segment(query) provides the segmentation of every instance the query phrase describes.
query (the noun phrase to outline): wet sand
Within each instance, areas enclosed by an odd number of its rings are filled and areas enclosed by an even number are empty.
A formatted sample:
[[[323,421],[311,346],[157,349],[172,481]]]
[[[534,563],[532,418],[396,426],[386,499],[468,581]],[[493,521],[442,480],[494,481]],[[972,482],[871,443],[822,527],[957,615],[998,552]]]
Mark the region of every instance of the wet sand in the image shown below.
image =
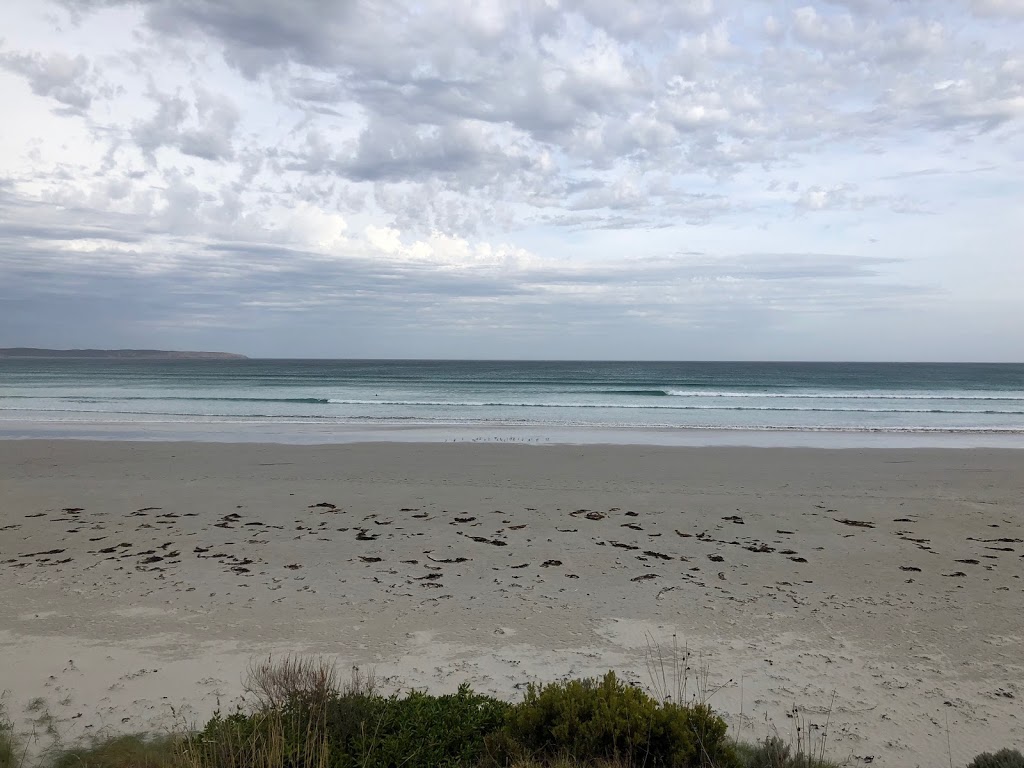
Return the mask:
[[[651,641],[688,648],[693,670],[708,666],[713,703],[746,739],[794,732],[793,706],[822,730],[827,716],[829,753],[857,764],[904,766],[947,764],[947,727],[954,765],[979,752],[1024,743],[1024,452],[993,450],[823,450],[792,448],[378,444],[311,446],[57,441],[0,441],[0,686],[7,709],[22,726],[39,716],[27,704],[42,696],[63,735],[147,730],[204,718],[239,694],[241,673],[252,656],[288,651],[335,654],[341,663],[374,667],[383,683],[452,691],[461,681],[513,698],[526,681],[615,671],[649,685],[648,650]]]

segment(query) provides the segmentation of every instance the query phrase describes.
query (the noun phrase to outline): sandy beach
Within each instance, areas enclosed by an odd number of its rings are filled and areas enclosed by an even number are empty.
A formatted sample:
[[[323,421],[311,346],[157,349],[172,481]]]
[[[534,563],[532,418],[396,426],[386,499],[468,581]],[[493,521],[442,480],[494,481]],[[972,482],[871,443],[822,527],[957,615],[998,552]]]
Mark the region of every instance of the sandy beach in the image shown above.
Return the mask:
[[[646,657],[651,641],[688,647],[694,672],[707,664],[713,704],[746,739],[794,733],[793,706],[821,732],[827,718],[829,753],[854,765],[923,766],[962,765],[981,751],[1024,744],[1024,453],[1010,450],[907,450],[377,443],[326,446],[30,441],[0,441],[0,688],[7,711],[23,727],[38,719],[40,696],[66,739],[89,733],[151,730],[202,719],[234,702],[248,660],[271,652],[333,653],[341,664],[373,668],[384,685],[452,690],[461,682],[512,698],[528,680],[597,674],[610,668],[643,685],[650,682]]]

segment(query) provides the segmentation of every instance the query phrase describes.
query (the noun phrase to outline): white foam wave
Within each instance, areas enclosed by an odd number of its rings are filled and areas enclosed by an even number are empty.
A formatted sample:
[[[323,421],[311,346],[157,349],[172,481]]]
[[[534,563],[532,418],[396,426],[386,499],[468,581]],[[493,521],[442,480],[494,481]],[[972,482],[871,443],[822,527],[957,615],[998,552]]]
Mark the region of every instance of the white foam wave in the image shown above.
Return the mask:
[[[780,399],[834,399],[921,400],[963,400],[1024,401],[1024,393],[985,393],[967,394],[960,392],[943,392],[939,391],[927,393],[921,392],[908,393],[882,392],[802,392],[798,393],[770,392],[700,391],[669,388],[662,390],[667,396],[702,398],[757,398]]]
[[[441,401],[358,399],[329,399],[329,404],[346,405],[361,405],[425,407],[480,408],[500,407],[517,408],[578,408],[615,410],[622,409],[690,411],[733,411],[859,413],[920,413],[943,414],[989,414],[1024,415],[1024,410],[912,408],[815,407],[811,406],[705,405],[679,405],[644,403],[571,402],[475,401]]]

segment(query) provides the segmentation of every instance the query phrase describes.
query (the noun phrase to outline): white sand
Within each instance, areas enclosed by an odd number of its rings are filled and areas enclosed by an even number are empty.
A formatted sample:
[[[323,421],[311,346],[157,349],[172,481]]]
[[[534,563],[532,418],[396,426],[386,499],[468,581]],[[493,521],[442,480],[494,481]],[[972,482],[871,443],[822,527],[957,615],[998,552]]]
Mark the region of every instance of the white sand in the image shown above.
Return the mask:
[[[252,655],[289,651],[336,654],[341,663],[373,667],[386,683],[450,691],[463,681],[513,698],[524,681],[616,671],[643,684],[650,682],[645,659],[649,638],[688,645],[693,667],[709,664],[714,706],[747,738],[793,734],[792,706],[823,729],[830,704],[829,753],[891,767],[948,764],[947,734],[954,764],[963,764],[980,751],[1024,744],[1024,452],[989,450],[846,450],[405,444],[307,446],[51,441],[0,441],[0,683],[7,709],[22,726],[39,717],[27,705],[42,696],[66,739],[93,732],[147,730],[204,718],[239,694],[241,674]]]

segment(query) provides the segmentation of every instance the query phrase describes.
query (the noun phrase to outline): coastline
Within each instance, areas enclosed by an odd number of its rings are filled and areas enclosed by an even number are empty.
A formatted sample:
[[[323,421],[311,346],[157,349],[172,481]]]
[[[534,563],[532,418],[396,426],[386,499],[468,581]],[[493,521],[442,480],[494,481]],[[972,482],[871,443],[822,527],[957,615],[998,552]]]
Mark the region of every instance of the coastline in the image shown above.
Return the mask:
[[[852,449],[1024,449],[1024,431],[945,430],[781,429],[579,426],[518,425],[498,424],[474,425],[461,423],[439,424],[321,423],[282,420],[266,421],[51,421],[0,419],[0,440],[64,440],[130,442],[175,442],[304,445],[346,445],[383,442],[404,443],[513,443],[529,445],[602,445],[680,447],[732,447]]]
[[[1024,447],[1024,365],[721,363],[611,363],[455,361],[251,360],[225,363],[149,362],[127,365],[93,361],[9,362],[0,366],[0,437],[74,438],[318,444],[388,441],[421,442],[472,440],[589,444],[736,445],[839,447],[899,446]]]
[[[711,703],[750,739],[766,736],[768,722],[787,737],[793,705],[815,714],[830,710],[833,756],[894,766],[933,765],[946,760],[946,717],[954,737],[954,761],[1024,738],[1018,703],[1024,695],[1024,583],[1020,580],[1022,543],[985,543],[989,539],[1024,540],[1022,456],[1014,450],[868,449],[844,450],[578,445],[375,443],[324,446],[56,440],[0,441],[0,486],[5,502],[0,525],[0,651],[8,660],[8,708],[24,725],[28,701],[43,696],[67,735],[160,729],[177,717],[200,721],[219,704],[228,710],[249,659],[273,652],[323,653],[376,670],[383,683],[452,691],[461,681],[513,699],[523,681],[617,671],[639,684],[647,682],[645,656],[650,642],[686,644],[695,668],[706,664],[717,692]]]

